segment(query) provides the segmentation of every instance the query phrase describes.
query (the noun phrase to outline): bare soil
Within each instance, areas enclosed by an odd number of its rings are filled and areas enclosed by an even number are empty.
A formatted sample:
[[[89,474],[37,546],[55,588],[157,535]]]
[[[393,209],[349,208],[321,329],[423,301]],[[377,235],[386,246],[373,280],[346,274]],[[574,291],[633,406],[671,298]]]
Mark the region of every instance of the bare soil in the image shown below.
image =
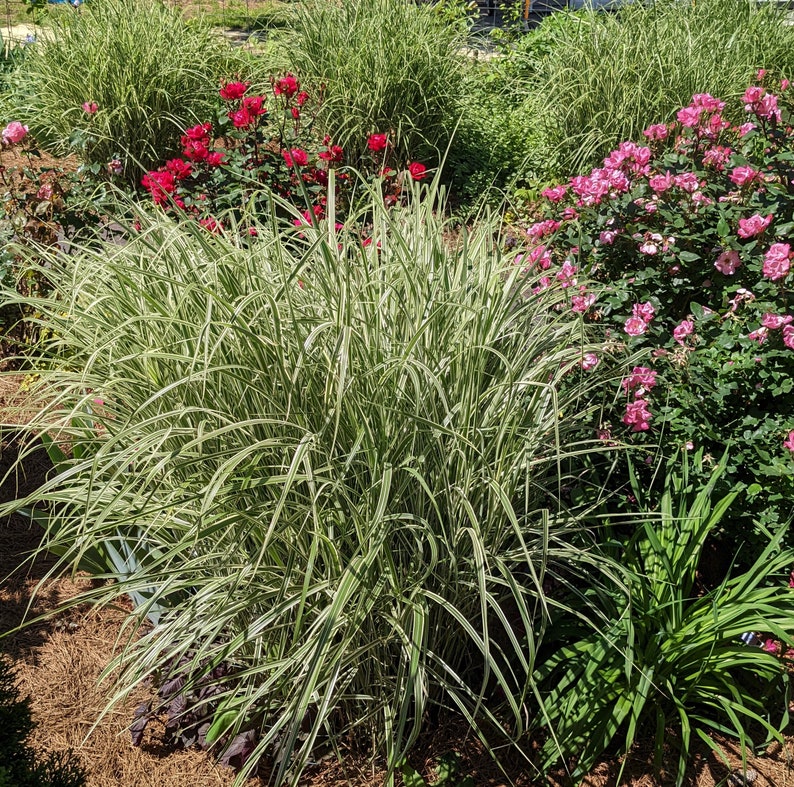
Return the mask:
[[[27,559],[42,535],[27,519],[17,515],[0,522],[0,632],[12,632],[0,642],[0,653],[5,653],[14,664],[22,694],[30,698],[36,729],[33,745],[43,752],[74,749],[87,772],[89,787],[230,787],[235,775],[201,751],[172,751],[163,744],[162,730],[151,724],[142,748],[133,747],[127,730],[135,706],[146,698],[145,688],[102,716],[111,685],[98,679],[115,654],[121,625],[128,610],[121,607],[95,609],[82,604],[45,619],[37,619],[91,586],[91,580],[83,576],[52,576],[53,559]],[[0,502],[15,498],[40,485],[52,468],[42,447],[27,451],[23,465],[12,472],[20,447],[13,428],[33,415],[25,399],[25,375],[0,375],[0,466]],[[432,730],[417,749],[414,766],[431,780],[437,755],[456,750],[463,759],[464,773],[472,776],[477,787],[505,787],[512,782],[518,787],[540,784],[518,763],[505,762],[510,781],[504,776],[462,726],[452,724]],[[649,744],[631,753],[619,782],[620,762],[602,761],[582,783],[588,787],[663,787],[674,783],[668,774],[653,775]],[[341,762],[331,760],[307,773],[301,784],[305,787],[379,787],[385,783],[383,769],[370,765],[364,755],[347,754]],[[794,738],[788,738],[786,746],[772,746],[764,756],[750,759],[747,784],[757,787],[794,787]],[[744,781],[727,782],[731,773],[740,769],[741,755],[730,741],[718,740],[731,768],[706,749],[694,759],[685,783],[689,787],[711,787]],[[264,787],[265,781],[258,778],[249,780],[246,787]],[[548,779],[548,787],[564,787],[563,779]],[[24,629],[16,630],[23,619],[30,622]]]

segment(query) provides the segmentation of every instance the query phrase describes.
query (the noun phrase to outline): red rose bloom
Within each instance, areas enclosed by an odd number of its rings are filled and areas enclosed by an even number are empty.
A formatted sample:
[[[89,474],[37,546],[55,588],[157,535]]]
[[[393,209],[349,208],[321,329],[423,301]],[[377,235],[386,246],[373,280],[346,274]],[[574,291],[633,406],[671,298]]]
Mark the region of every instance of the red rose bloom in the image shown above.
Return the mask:
[[[298,81],[292,74],[288,74],[274,82],[274,91],[275,95],[285,94],[288,98],[298,92],[300,86]]]
[[[258,116],[264,114],[267,109],[263,106],[264,98],[263,96],[251,96],[243,99],[242,108],[248,112],[251,116]]]
[[[192,140],[183,138],[183,155],[191,161],[198,162],[206,160],[209,154],[205,141]]]
[[[180,180],[190,176],[192,173],[192,167],[190,163],[180,158],[176,158],[167,160],[165,166],[167,171],[173,174],[174,178]]]
[[[388,139],[387,134],[372,134],[368,139],[367,143],[369,150],[376,153],[382,151],[387,147]]]
[[[182,138],[182,143],[183,145],[187,144],[186,140],[191,140],[202,141],[208,138],[212,128],[211,124],[208,122],[206,123],[197,125],[193,127],[186,129],[185,134]]]
[[[308,165],[308,154],[303,149],[293,149],[289,151],[282,151],[282,155],[288,167],[296,166],[300,167]]]
[[[141,182],[143,186],[152,196],[154,202],[158,205],[165,205],[168,201],[168,195],[174,192],[175,188],[174,175],[169,172],[160,170],[158,171],[151,171],[144,175]]]
[[[242,108],[236,111],[228,113],[228,117],[232,120],[234,127],[240,129],[244,129],[251,125],[253,118],[246,108]]]
[[[343,161],[344,153],[343,149],[337,145],[330,145],[326,151],[323,151],[318,154],[319,158],[330,163],[340,163]]]
[[[408,170],[411,176],[415,180],[421,180],[426,177],[427,172],[425,165],[418,162],[412,162],[408,164]]]
[[[250,83],[236,81],[238,82],[230,82],[224,85],[220,90],[220,95],[224,100],[231,101],[238,100],[242,98],[250,85]]]
[[[207,157],[207,165],[213,167],[221,166],[226,163],[226,157],[224,153],[218,151],[214,151],[209,153]]]

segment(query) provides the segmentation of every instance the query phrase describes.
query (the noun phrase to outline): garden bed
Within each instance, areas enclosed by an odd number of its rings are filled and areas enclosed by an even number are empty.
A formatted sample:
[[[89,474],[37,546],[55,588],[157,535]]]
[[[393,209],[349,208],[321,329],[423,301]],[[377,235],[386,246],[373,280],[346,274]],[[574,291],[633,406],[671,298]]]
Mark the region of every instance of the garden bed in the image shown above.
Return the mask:
[[[23,695],[30,696],[37,730],[33,745],[42,752],[75,750],[88,775],[87,787],[231,787],[235,774],[198,750],[177,751],[163,745],[163,724],[150,724],[142,747],[132,747],[128,730],[136,704],[146,699],[146,691],[141,689],[102,718],[106,700],[105,687],[97,681],[116,651],[120,629],[129,610],[119,607],[92,608],[82,605],[30,626],[3,640],[3,649],[12,659]],[[44,558],[18,567],[23,558],[38,545],[41,531],[22,516],[12,516],[0,524],[0,631],[9,631],[24,620],[46,613],[90,587],[91,580],[82,576],[44,579],[54,563]],[[417,748],[413,763],[420,773],[432,776],[437,757],[450,750],[461,753],[464,775],[471,775],[477,787],[501,787],[509,783],[462,725],[448,724],[431,731]],[[385,783],[383,771],[368,765],[368,756],[348,753],[341,762],[331,760],[308,771],[300,784],[305,787],[379,787]],[[751,757],[748,763],[755,776],[752,787],[787,787],[794,784],[794,737],[788,737],[786,748],[774,743],[763,757]],[[653,787],[675,783],[673,779],[657,778],[651,769],[652,740],[635,746],[619,784],[626,787]],[[704,746],[693,760],[684,783],[690,787],[717,787],[732,771]],[[22,423],[30,413],[25,411],[24,375],[0,378],[0,421]],[[43,449],[28,456],[18,491],[26,492],[42,481],[52,467]],[[585,787],[615,787],[621,762],[607,760],[600,762],[582,783]],[[13,439],[5,439],[0,447],[0,470],[4,475],[17,455]],[[742,758],[734,741],[717,741],[734,769],[739,770]],[[510,776],[516,787],[528,787],[536,782],[513,762]],[[0,502],[13,498],[14,486],[9,479],[0,490]],[[264,787],[265,781],[256,778],[246,781],[246,787]],[[551,779],[549,786],[561,787],[565,782]]]

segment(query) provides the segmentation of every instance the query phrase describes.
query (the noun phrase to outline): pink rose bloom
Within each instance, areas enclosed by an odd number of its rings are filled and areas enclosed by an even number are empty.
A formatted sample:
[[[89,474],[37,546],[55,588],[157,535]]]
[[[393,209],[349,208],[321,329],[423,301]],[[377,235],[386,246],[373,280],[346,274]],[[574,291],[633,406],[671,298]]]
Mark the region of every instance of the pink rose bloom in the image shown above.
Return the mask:
[[[700,185],[696,175],[692,171],[674,176],[674,181],[675,185],[689,193],[696,191]]]
[[[743,97],[742,100],[745,105],[745,109],[749,111],[752,109],[752,105],[760,100],[764,92],[763,88],[759,86],[752,86],[747,88]]]
[[[529,253],[529,259],[530,267],[537,265],[542,270],[548,270],[551,266],[552,263],[550,254],[545,245],[542,244],[531,249]]]
[[[765,327],[761,327],[747,335],[751,341],[757,341],[759,345],[764,343],[768,336],[768,329]]]
[[[709,112],[721,112],[725,107],[725,102],[707,93],[697,94],[692,96],[691,106],[698,107]]]
[[[638,388],[643,392],[640,396],[655,387],[656,383],[657,372],[645,366],[635,366],[632,371],[631,375],[623,379],[621,384],[624,390],[627,394],[633,389]]]
[[[600,360],[596,354],[592,353],[586,353],[583,357],[580,365],[583,370],[588,371],[594,369],[599,364]]]
[[[547,276],[542,276],[538,281],[538,285],[532,289],[532,293],[537,295],[544,290],[550,287],[551,283],[551,279]]]
[[[541,239],[556,232],[560,228],[560,223],[552,219],[538,222],[530,226],[527,231],[528,237],[535,239]]]
[[[98,106],[96,102],[85,102],[82,104],[82,108],[85,113],[91,115],[95,114],[98,110]]]
[[[574,277],[577,272],[577,267],[567,260],[566,260],[561,267],[560,271],[557,272],[556,277],[562,284],[564,288],[576,283]]]
[[[783,333],[783,342],[786,347],[794,351],[794,326],[790,325],[787,325],[783,327],[782,335]]]
[[[542,191],[541,195],[553,203],[557,203],[563,199],[567,192],[567,187],[564,185],[559,185],[552,188],[547,188]]]
[[[667,126],[664,124],[653,124],[643,131],[643,133],[648,139],[655,140],[662,140],[666,138],[669,132]]]
[[[762,646],[762,650],[768,653],[775,655],[779,655],[780,649],[779,645],[774,639],[768,638],[763,642]]]
[[[789,244],[785,243],[774,243],[770,248],[765,255],[763,266],[763,276],[773,281],[776,281],[784,278],[788,275],[790,268],[790,261],[791,249]]]
[[[627,319],[624,324],[624,330],[626,334],[633,337],[641,335],[645,333],[648,327],[646,322],[641,317],[633,316]]]
[[[599,242],[603,245],[612,245],[617,236],[617,231],[609,230],[604,230],[599,235]]]
[[[657,175],[650,178],[648,182],[651,189],[656,193],[662,193],[672,187],[674,183],[674,178],[668,170],[664,175]]]
[[[685,338],[693,333],[694,329],[694,323],[690,320],[684,320],[673,330],[673,335],[676,342],[683,346],[685,343]]]
[[[698,123],[702,112],[702,108],[690,106],[678,110],[677,119],[684,127],[695,127]]]
[[[592,306],[596,299],[595,295],[591,294],[589,295],[576,295],[572,296],[572,310],[577,313],[584,313]]]
[[[748,166],[736,166],[733,170],[729,177],[732,182],[737,185],[740,186],[751,184],[760,177],[761,173]]]
[[[643,399],[636,399],[626,404],[626,411],[622,419],[623,423],[627,425],[632,425],[632,432],[645,431],[650,428],[649,421],[653,418],[649,410],[647,402]]]
[[[781,120],[781,111],[778,107],[777,100],[777,96],[767,93],[755,107],[755,112],[759,117],[770,120],[774,119],[778,124]]]
[[[714,263],[714,267],[720,272],[725,275],[733,275],[741,265],[741,263],[738,251],[732,250],[727,250],[722,252]]]
[[[738,131],[739,135],[743,137],[752,131],[756,128],[755,124],[751,122],[747,122],[738,127]]]
[[[777,330],[792,322],[794,319],[791,315],[784,316],[771,313],[765,313],[762,318],[762,325],[767,328],[773,330]]]
[[[703,158],[704,164],[712,166],[719,171],[723,170],[732,152],[731,149],[723,146],[714,146],[705,152]]]
[[[647,323],[651,321],[655,315],[655,309],[649,301],[642,304],[634,304],[632,308],[632,317],[638,317]]]
[[[579,218],[579,213],[575,208],[568,206],[570,207],[565,208],[563,212],[563,219],[568,220],[574,220]]]
[[[735,297],[729,300],[731,307],[731,312],[735,312],[740,304],[745,301],[750,302],[755,300],[755,295],[744,288],[739,288],[736,293]]]
[[[789,432],[787,438],[783,442],[783,446],[793,453],[794,453],[794,430]],[[791,583],[790,581],[790,586],[794,587]]]
[[[759,214],[755,214],[747,219],[740,219],[738,233],[739,237],[747,239],[755,236],[763,232],[769,225],[773,218],[772,213],[763,218]]]
[[[692,200],[695,204],[710,205],[714,202],[712,199],[706,196],[700,191],[695,191],[692,195]]]
[[[8,145],[14,144],[19,142],[28,134],[28,127],[17,121],[11,121],[3,130],[1,135],[3,142]]]

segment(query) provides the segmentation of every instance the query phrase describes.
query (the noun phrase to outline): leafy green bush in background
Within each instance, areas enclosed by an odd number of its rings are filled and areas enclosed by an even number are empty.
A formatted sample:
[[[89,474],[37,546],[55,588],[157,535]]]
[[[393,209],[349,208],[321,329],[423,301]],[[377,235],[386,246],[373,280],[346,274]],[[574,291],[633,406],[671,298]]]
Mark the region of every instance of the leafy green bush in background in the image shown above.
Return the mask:
[[[242,61],[221,37],[196,20],[186,23],[178,10],[153,0],[95,0],[77,14],[59,16],[36,44],[27,46],[23,64],[10,79],[11,87],[4,111],[10,118],[25,123],[43,147],[59,155],[76,152],[83,161],[101,171],[117,158],[131,181],[138,181],[143,168],[150,168],[178,146],[181,130],[213,112],[216,98],[207,88],[241,68]]]
[[[557,175],[576,173],[596,164],[622,140],[635,139],[650,122],[666,122],[693,94],[706,92],[726,98],[748,82],[758,67],[773,69],[782,76],[794,76],[794,29],[782,23],[783,16],[771,2],[759,6],[746,0],[701,0],[691,3],[663,0],[652,4],[632,3],[615,14],[594,12],[575,15],[576,24],[555,24],[557,40],[550,46],[538,79],[537,89],[547,103],[544,117],[548,124],[549,158]],[[536,74],[534,49],[527,51],[527,74]]]

